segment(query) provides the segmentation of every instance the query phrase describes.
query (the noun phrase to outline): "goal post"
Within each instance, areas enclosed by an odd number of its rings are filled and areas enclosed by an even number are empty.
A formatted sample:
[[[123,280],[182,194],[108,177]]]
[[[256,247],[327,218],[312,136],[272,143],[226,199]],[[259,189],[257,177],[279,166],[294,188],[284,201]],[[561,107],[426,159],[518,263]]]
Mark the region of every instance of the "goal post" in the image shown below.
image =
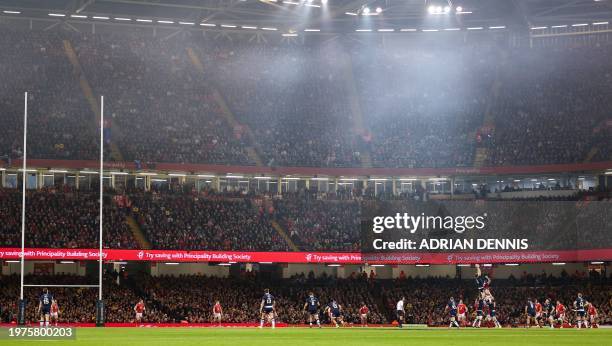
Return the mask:
[[[102,289],[103,273],[102,274],[103,266],[103,189],[103,173],[104,151],[104,96],[100,96],[100,155],[99,186],[99,260],[98,258],[99,266],[99,286],[98,299],[96,303],[96,327],[103,327],[105,322],[105,314]]]
[[[20,264],[20,297],[18,305],[18,325],[25,325],[26,321],[26,301],[24,298],[24,284],[25,238],[26,196],[26,187],[27,173],[26,169],[27,165],[27,130],[28,108],[28,92],[24,92],[24,118],[23,141],[22,175],[22,202],[21,225],[21,241]]]
[[[25,325],[27,321],[27,300],[24,296],[24,287],[44,287],[87,288],[98,288],[98,296],[96,302],[96,327],[103,327],[105,324],[105,311],[103,297],[103,186],[104,172],[103,168],[104,160],[104,95],[100,99],[100,144],[99,199],[99,232],[98,279],[99,281],[97,285],[66,285],[44,284],[24,284],[25,268],[25,244],[26,222],[26,194],[27,172],[27,141],[28,107],[28,92],[24,93],[24,121],[23,144],[22,173],[22,202],[21,225],[20,277],[20,289],[18,307],[17,321],[19,325]]]

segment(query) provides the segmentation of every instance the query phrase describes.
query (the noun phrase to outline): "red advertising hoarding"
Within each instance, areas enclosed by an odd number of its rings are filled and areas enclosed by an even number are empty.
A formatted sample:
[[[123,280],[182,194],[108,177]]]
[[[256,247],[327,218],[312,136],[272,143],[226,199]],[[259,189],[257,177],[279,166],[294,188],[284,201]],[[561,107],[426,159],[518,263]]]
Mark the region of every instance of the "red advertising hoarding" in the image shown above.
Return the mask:
[[[105,261],[139,261],[162,262],[237,262],[252,263],[263,262],[286,263],[361,264],[365,262],[372,264],[446,264],[469,263],[535,263],[560,262],[605,261],[612,260],[612,249],[541,251],[454,252],[450,253],[425,253],[421,252],[389,254],[369,254],[363,258],[361,253],[288,252],[251,252],[229,251],[192,251],[170,250],[139,250],[105,249],[102,254]],[[28,260],[98,260],[98,249],[68,249],[26,248],[24,257]],[[19,260],[20,248],[0,248],[0,260]]]

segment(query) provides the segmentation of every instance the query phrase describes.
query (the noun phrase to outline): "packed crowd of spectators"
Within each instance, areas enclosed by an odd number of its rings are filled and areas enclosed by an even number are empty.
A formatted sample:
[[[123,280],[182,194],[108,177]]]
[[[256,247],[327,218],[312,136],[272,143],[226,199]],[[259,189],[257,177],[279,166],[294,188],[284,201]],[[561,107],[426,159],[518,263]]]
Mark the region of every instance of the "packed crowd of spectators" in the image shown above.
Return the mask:
[[[0,45],[5,53],[0,56],[0,74],[2,78],[0,91],[0,158],[20,158],[23,153],[23,136],[24,92],[28,92],[28,156],[34,158],[59,159],[82,159],[91,160],[97,158],[99,146],[96,140],[96,124],[94,115],[90,110],[82,93],[79,88],[79,77],[75,74],[64,50],[61,33],[50,31],[45,32],[12,30],[4,26],[0,41]]]
[[[475,318],[474,303],[478,293],[472,279],[401,276],[393,280],[353,273],[349,278],[341,279],[323,274],[316,278],[313,272],[297,274],[288,279],[272,279],[259,276],[254,272],[243,272],[240,277],[228,278],[211,277],[199,275],[157,276],[138,274],[119,283],[109,275],[104,280],[104,293],[108,322],[134,322],[133,306],[142,298],[147,309],[144,322],[195,323],[207,323],[212,321],[212,308],[217,299],[223,307],[223,321],[227,323],[256,323],[259,319],[259,306],[264,288],[269,288],[276,299],[277,321],[300,325],[308,320],[303,308],[308,292],[312,291],[321,303],[321,310],[334,299],[342,306],[344,321],[354,324],[360,323],[358,310],[364,303],[370,310],[368,320],[370,324],[391,323],[395,320],[395,304],[403,296],[406,300],[407,323],[447,326],[449,314],[445,310],[449,297],[461,300],[468,306],[468,321]],[[491,291],[497,303],[497,319],[505,326],[518,326],[525,323],[524,310],[528,299],[560,301],[570,308],[579,291],[598,309],[598,324],[612,324],[612,286],[608,278],[595,273],[589,277],[564,272],[554,277],[543,272],[540,276],[524,273],[519,277],[511,276],[507,279],[494,279]],[[97,290],[86,288],[52,288],[52,292],[60,307],[60,322],[94,322]],[[15,320],[19,283],[17,275],[0,277],[4,288],[0,296],[2,322]],[[25,277],[30,283],[83,284],[86,277],[70,275],[38,275]],[[40,288],[26,288],[28,301],[27,320],[36,322],[38,318],[36,312]],[[569,312],[567,316],[569,323],[575,324],[575,313]],[[330,323],[328,317],[321,313],[322,323]]]
[[[365,52],[362,46],[353,47],[352,54],[354,73],[364,114],[369,131],[367,138],[370,148],[373,165],[381,167],[438,167],[469,166],[473,163],[476,143],[474,133],[482,124],[489,94],[495,78],[495,67],[498,61],[498,53],[495,46],[465,44],[449,51],[447,46],[434,46],[417,50],[398,42],[381,46],[369,47]]]
[[[0,45],[12,48],[0,58],[0,70],[5,82],[0,88],[1,114],[0,157],[18,158],[21,154],[23,90],[30,91],[30,153],[32,158],[73,159],[95,159],[98,150],[95,115],[79,83],[84,76],[95,95],[106,95],[106,138],[129,161],[254,165],[253,148],[269,166],[299,166],[334,167],[372,165],[378,167],[441,167],[474,166],[478,147],[489,149],[478,160],[479,165],[528,165],[610,160],[611,104],[606,93],[612,83],[609,59],[610,45],[591,47],[587,56],[582,49],[560,48],[511,48],[486,39],[459,45],[447,42],[416,49],[400,41],[368,45],[330,41],[290,45],[223,40],[179,35],[165,39],[134,32],[78,33],[15,30],[1,37]],[[70,41],[80,66],[72,67],[64,40]]]
[[[253,200],[242,198],[211,198],[181,195],[175,196],[160,195],[153,193],[130,195],[133,204],[132,208],[137,220],[146,236],[155,248],[172,249],[203,250],[242,250],[285,251],[289,249],[288,245],[272,226],[273,214],[265,207],[256,205]]]
[[[284,229],[299,248],[306,251],[344,251],[348,252],[359,251],[360,246],[359,239],[359,203],[352,201],[327,201],[298,198],[285,198],[275,201],[275,207],[276,215],[282,222]]]
[[[26,214],[25,245],[29,247],[54,248],[97,248],[99,243],[99,200],[97,195],[85,192],[73,191],[59,191],[55,189],[43,189],[45,190],[28,191],[26,198]],[[0,246],[7,246],[16,247],[21,245],[21,208],[22,199],[21,190],[15,189],[0,189]],[[108,199],[105,204],[104,219],[104,241],[103,246],[107,248],[139,248],[125,220],[127,210],[120,208]]]
[[[607,120],[602,127],[595,129],[594,137],[593,142],[597,143],[597,151],[593,157],[592,161],[612,161],[612,120]]]
[[[214,90],[208,86],[203,74],[198,73],[188,57],[185,42],[178,40],[162,40],[155,38],[147,38],[132,34],[122,34],[86,35],[73,38],[73,43],[85,75],[96,93],[105,95],[107,113],[112,124],[108,126],[111,130],[111,140],[117,143],[125,159],[130,161],[228,164],[247,165],[252,163],[246,153],[243,135],[239,128],[230,128],[223,118],[220,107],[213,98]]]
[[[380,211],[381,215],[393,215],[397,212],[445,219],[449,217],[459,221],[469,217],[484,217],[484,228],[479,231],[458,232],[456,226],[440,226],[434,222],[413,235],[415,242],[429,238],[478,239],[485,231],[488,238],[505,239],[528,239],[529,250],[565,250],[610,248],[612,245],[606,231],[612,227],[611,199],[546,198],[455,200],[420,200],[412,198],[370,199],[320,199],[309,193],[289,193],[275,197],[229,192],[225,193],[207,189],[198,192],[176,186],[174,190],[155,190],[147,192],[136,190],[124,192],[109,190],[104,201],[104,247],[130,249],[141,247],[133,235],[140,230],[130,228],[129,222],[132,217],[154,249],[202,250],[291,251],[294,245],[299,251],[364,252],[360,220]],[[98,244],[98,224],[99,202],[96,192],[76,190],[65,186],[27,191],[26,202],[26,246],[48,248],[96,248]],[[0,246],[17,247],[21,242],[21,191],[17,189],[0,189]],[[386,232],[379,236],[387,240],[395,239],[394,232]]]
[[[500,71],[501,89],[493,98],[494,102],[495,130],[485,136],[483,142],[490,151],[488,165],[523,165],[573,163],[584,162],[592,148],[599,148],[599,155],[593,159],[609,160],[610,141],[609,137],[612,106],[606,93],[612,86],[612,76],[609,57],[612,47],[606,45],[599,47],[589,47],[589,54],[584,55],[584,48],[551,47],[526,50],[522,49],[510,50],[503,58],[504,64]]]
[[[246,43],[223,45],[216,45],[212,50],[211,43],[205,42],[197,45],[199,53],[204,59],[213,79],[227,99],[230,107],[241,120],[252,128],[255,140],[268,165],[275,166],[310,166],[321,167],[360,166],[359,142],[350,105],[350,96],[348,91],[345,58],[346,54],[336,42],[322,45],[286,46],[270,46]]]

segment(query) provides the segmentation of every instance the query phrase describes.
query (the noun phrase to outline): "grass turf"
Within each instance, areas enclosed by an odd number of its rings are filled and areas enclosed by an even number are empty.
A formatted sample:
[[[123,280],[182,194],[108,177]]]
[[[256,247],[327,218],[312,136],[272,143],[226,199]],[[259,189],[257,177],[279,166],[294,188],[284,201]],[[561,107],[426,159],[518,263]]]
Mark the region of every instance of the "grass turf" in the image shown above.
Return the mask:
[[[435,345],[447,346],[476,345],[496,346],[500,345],[577,346],[594,345],[601,346],[612,345],[612,329],[579,330],[575,329],[554,330],[544,329],[465,329],[459,330],[437,329],[423,329],[417,330],[390,328],[325,328],[321,329],[295,328],[260,329],[254,328],[78,328],[76,340],[61,340],[48,341],[53,345],[148,345],[246,345],[251,346],[264,345],[268,346],[279,345],[297,346],[304,345],[416,345],[420,346]],[[0,345],[16,345],[48,342],[39,340],[14,340],[0,339]]]

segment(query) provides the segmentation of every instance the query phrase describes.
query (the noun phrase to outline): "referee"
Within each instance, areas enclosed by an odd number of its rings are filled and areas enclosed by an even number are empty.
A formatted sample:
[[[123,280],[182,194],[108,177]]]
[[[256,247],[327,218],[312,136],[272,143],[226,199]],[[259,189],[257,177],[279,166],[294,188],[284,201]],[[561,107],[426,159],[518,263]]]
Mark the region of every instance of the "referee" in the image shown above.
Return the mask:
[[[403,297],[397,302],[396,307],[396,314],[398,322],[398,327],[402,329],[402,325],[404,322],[405,314],[405,310],[404,306],[405,302],[405,297],[401,296]]]

